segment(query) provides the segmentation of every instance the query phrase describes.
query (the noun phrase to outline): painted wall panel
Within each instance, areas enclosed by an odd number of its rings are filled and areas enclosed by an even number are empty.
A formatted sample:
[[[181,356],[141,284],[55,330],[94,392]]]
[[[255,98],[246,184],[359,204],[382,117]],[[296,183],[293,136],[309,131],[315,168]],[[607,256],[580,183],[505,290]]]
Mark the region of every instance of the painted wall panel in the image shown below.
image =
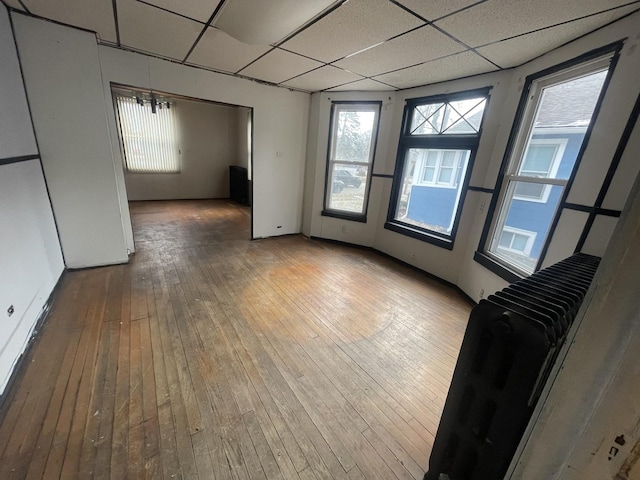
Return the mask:
[[[119,205],[111,147],[109,142],[105,109],[106,100],[103,91],[95,35],[18,14],[13,14],[16,35],[36,132],[67,266],[73,268],[79,268],[126,262],[128,258]]]
[[[38,159],[0,166],[0,266],[0,310],[2,317],[0,323],[0,395],[3,392],[17,361],[24,350],[41,313],[64,268],[63,260],[41,167]],[[0,159],[38,153],[34,136],[7,11],[0,4],[0,98],[4,108],[0,109]],[[11,305],[14,311],[10,316],[7,312]]]
[[[640,121],[636,120],[636,123],[623,154],[604,201],[602,207],[607,209],[622,210],[632,186],[634,180],[640,172],[640,163],[639,159],[640,151]]]
[[[0,115],[0,159],[37,154],[37,148],[33,132],[33,128],[30,117],[19,64],[12,31],[7,11],[4,6],[0,4],[0,44],[2,59],[0,71],[0,104],[2,108]]]

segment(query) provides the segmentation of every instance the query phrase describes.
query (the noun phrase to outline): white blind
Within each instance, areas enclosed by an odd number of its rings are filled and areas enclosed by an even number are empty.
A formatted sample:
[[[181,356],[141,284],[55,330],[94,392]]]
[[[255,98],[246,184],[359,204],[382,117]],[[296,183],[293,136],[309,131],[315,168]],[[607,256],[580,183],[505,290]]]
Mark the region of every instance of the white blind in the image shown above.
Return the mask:
[[[156,113],[152,113],[150,104],[139,105],[134,98],[117,96],[117,104],[119,112],[122,136],[124,147],[126,169],[131,172],[144,173],[176,173],[180,171],[179,151],[175,121],[175,108],[157,108]]]

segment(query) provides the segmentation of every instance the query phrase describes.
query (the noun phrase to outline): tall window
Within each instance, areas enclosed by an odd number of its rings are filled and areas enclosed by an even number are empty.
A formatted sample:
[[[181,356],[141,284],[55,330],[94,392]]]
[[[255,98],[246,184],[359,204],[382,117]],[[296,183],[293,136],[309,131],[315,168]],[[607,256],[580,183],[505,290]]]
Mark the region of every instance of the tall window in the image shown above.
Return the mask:
[[[385,227],[447,248],[452,248],[471,164],[479,141],[482,121],[487,101],[488,89],[410,100],[405,108],[405,118],[402,130],[390,209]]]
[[[175,109],[167,102],[159,104],[154,100],[153,106],[146,101],[132,97],[116,96],[116,101],[119,117],[124,151],[126,171],[140,173],[180,173],[179,151],[175,117]]]
[[[544,246],[549,239],[549,233],[575,166],[607,75],[612,54],[586,63],[530,80],[530,87],[525,92],[526,98],[520,123],[511,141],[511,153],[507,159],[496,209],[485,247],[485,253],[495,261],[520,275],[529,275],[539,267]]]
[[[328,152],[324,215],[334,216],[362,221],[366,220],[366,210],[376,142],[381,102],[372,102],[350,103],[334,102],[332,106],[330,142]]]

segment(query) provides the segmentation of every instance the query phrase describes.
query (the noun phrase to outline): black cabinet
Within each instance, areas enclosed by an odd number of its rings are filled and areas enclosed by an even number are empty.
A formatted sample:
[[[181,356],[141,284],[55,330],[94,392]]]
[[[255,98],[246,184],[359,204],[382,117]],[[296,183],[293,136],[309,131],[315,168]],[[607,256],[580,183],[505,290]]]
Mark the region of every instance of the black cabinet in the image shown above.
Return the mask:
[[[234,166],[229,166],[230,192],[230,197],[232,200],[244,205],[249,205],[249,190],[248,173],[246,167]]]

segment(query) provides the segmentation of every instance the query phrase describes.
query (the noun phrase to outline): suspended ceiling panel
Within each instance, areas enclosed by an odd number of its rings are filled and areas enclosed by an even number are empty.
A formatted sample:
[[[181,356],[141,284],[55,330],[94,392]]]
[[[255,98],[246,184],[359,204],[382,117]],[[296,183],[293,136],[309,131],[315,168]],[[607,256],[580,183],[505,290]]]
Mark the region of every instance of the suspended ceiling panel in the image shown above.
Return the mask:
[[[287,80],[319,67],[324,64],[299,55],[278,49],[275,49],[270,52],[247,67],[239,72],[239,74],[274,83],[279,83]]]
[[[19,1],[15,0],[3,0],[6,5],[10,7],[17,9],[15,10],[25,11]]]
[[[141,3],[134,0],[117,0],[121,44],[173,59],[182,61],[202,30],[202,24],[184,18]]]
[[[587,15],[598,13],[610,8],[629,3],[629,0],[545,0],[531,1],[509,0],[488,0],[488,1],[436,22],[436,25],[472,47],[479,46],[568,21]],[[602,25],[623,15],[624,11],[613,11],[601,18]]]
[[[312,92],[330,88],[350,82],[362,79],[362,77],[332,66],[325,66],[300,76],[283,83],[282,85]]]
[[[464,47],[432,27],[426,26],[417,30],[336,62],[337,66],[365,76],[371,76],[389,72],[401,68],[414,65],[462,51]]]
[[[371,79],[365,79],[354,82],[340,86],[328,90],[330,91],[393,91],[396,89],[390,86]]]
[[[26,6],[33,14],[64,23],[69,24],[93,31],[97,33],[100,39],[112,42],[116,42],[116,32],[112,2],[105,0],[23,0]]]
[[[219,0],[182,0],[178,1],[172,0],[144,0],[148,3],[190,18],[203,22],[207,22],[217,7],[220,2]]]
[[[282,45],[286,49],[325,62],[331,62],[405,32],[425,23],[388,0],[350,0]]]
[[[399,2],[424,18],[429,21],[433,21],[451,13],[479,2],[476,0],[432,0],[428,1],[422,0],[400,0]]]
[[[609,17],[612,13],[605,13],[561,25],[488,45],[477,49],[477,51],[493,62],[503,68],[507,68],[520,65],[568,42],[575,38],[593,30],[607,21],[602,20],[603,16]],[[625,7],[626,10],[632,7]]]
[[[210,27],[198,43],[193,51],[187,60],[188,63],[204,66],[234,73],[241,69],[251,62],[267,52],[272,47],[264,46],[248,45],[233,38],[218,29]]]
[[[238,39],[247,43],[267,45],[279,42],[333,5],[336,0],[269,0],[227,0],[213,24]]]
[[[378,76],[375,79],[394,86],[398,88],[406,88],[428,84],[492,71],[497,69],[495,66],[478,55],[470,51],[465,52],[405,69]]]

